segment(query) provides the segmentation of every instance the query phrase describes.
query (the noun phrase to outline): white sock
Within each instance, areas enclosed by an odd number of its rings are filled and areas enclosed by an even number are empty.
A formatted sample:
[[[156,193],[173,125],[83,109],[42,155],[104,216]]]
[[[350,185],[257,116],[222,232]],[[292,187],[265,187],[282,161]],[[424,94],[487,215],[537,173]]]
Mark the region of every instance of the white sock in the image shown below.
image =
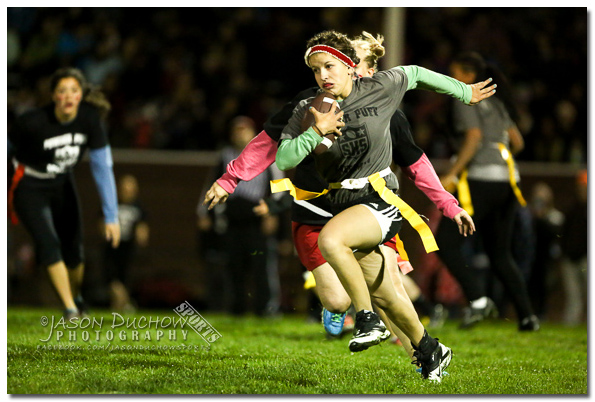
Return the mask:
[[[475,300],[470,303],[472,308],[477,309],[482,309],[487,307],[487,304],[488,298],[485,296]]]

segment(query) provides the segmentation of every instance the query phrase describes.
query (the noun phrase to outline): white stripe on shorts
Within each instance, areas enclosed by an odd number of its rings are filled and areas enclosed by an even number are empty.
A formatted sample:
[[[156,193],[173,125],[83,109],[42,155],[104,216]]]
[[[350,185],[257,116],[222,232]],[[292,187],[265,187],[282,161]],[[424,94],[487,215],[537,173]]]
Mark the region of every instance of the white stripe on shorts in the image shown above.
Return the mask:
[[[386,237],[390,230],[391,225],[393,222],[402,221],[402,216],[397,212],[399,212],[398,208],[394,206],[387,208],[382,211],[378,211],[369,206],[365,204],[359,204],[368,208],[372,213],[375,217],[380,226],[382,233],[382,240]],[[396,215],[399,218],[395,218]]]

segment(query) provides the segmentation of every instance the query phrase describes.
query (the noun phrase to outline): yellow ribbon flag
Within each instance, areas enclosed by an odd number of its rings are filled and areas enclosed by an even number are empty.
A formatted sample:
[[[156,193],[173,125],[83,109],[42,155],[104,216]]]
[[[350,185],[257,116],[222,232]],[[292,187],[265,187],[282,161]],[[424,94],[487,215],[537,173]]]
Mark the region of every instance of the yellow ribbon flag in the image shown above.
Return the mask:
[[[524,208],[527,204],[524,198],[515,178],[515,167],[514,160],[511,153],[502,142],[497,144],[497,145],[501,155],[507,164],[509,173],[509,181],[512,189],[519,203]],[[457,186],[458,198],[462,208],[467,211],[470,216],[473,216],[474,212],[467,177],[468,173],[466,169],[461,173]]]
[[[316,287],[316,282],[313,274],[312,271],[307,271],[307,273],[305,275],[304,290],[307,290]]]
[[[428,253],[439,250],[434,237],[429,227],[415,211],[410,206],[394,193],[386,187],[386,182],[378,173],[369,176],[369,182],[382,199],[386,202],[397,207],[403,216],[419,234],[427,254]]]
[[[520,205],[524,207],[527,205],[526,201],[522,194],[515,178],[515,169],[514,160],[511,153],[504,144],[498,142],[498,147],[501,153],[501,155],[506,162],[508,166],[509,172],[509,180],[514,193]]]
[[[293,198],[297,200],[308,200],[313,199],[326,194],[331,190],[326,189],[321,192],[312,192],[300,189],[294,186],[289,178],[283,178],[285,179],[272,180],[270,183],[271,188],[271,192],[274,193],[285,191],[289,191]]]
[[[468,172],[466,168],[461,174],[457,184],[457,189],[458,197],[461,207],[472,217],[474,213],[474,209],[472,204],[469,186],[467,178]]]
[[[396,236],[395,234],[395,239],[396,247],[398,252],[401,257],[401,259],[405,261],[409,261],[409,259],[404,247],[404,245],[398,234]]]
[[[427,254],[438,249],[435,239],[429,227],[415,211],[405,202],[386,187],[386,182],[380,175],[380,171],[368,177],[369,182],[382,199],[386,202],[397,207],[403,216],[419,234]],[[341,183],[331,183],[330,187],[321,192],[312,192],[300,189],[294,186],[290,179],[285,178],[271,181],[271,192],[274,193],[285,191],[289,191],[293,198],[297,200],[310,200],[326,194],[332,189],[341,187]],[[403,260],[409,260],[403,244],[397,235],[396,240],[397,249]]]

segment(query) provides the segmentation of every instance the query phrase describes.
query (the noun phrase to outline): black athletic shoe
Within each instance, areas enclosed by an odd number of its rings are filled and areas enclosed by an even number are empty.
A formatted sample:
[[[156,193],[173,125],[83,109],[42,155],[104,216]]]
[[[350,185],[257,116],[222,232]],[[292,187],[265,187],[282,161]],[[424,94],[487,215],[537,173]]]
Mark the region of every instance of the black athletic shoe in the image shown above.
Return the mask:
[[[75,304],[81,317],[87,317],[88,315],[88,306],[82,297],[78,296],[80,297],[74,298]]]
[[[64,312],[63,316],[65,321],[68,322],[69,322],[74,319],[75,320],[81,318],[81,315],[78,310],[70,309],[65,309]]]
[[[494,302],[488,297],[486,305],[484,308],[474,308],[471,306],[465,308],[464,313],[463,319],[460,325],[460,329],[467,329],[472,327],[486,318],[494,318],[498,317],[498,311],[496,306]]]
[[[519,323],[519,331],[538,331],[540,328],[540,323],[538,317],[534,315],[530,315],[532,316],[526,317]]]
[[[417,360],[413,362],[421,367],[421,373],[423,378],[431,381],[440,383],[443,375],[445,374],[445,370],[450,364],[452,357],[452,350],[439,342],[436,342],[437,344],[433,351],[427,354],[425,354],[420,350],[414,347],[414,358]]]
[[[362,310],[356,313],[354,331],[353,336],[349,343],[349,348],[351,352],[357,352],[365,350],[372,346],[380,343],[390,337],[390,333],[385,326],[376,313],[366,310]]]

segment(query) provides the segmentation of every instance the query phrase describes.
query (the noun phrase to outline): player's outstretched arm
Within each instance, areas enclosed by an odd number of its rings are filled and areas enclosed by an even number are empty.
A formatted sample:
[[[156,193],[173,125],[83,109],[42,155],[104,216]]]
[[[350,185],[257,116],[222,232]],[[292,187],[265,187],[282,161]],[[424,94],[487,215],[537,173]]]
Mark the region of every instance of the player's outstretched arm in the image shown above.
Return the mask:
[[[464,236],[471,235],[476,231],[475,226],[473,220],[465,210],[463,210],[453,218],[457,224],[459,228],[459,233]]]
[[[234,191],[240,181],[249,181],[264,171],[275,161],[275,157],[277,150],[277,142],[270,138],[264,130],[250,141],[238,157],[229,163],[226,167],[226,171],[210,188],[206,193],[203,205],[210,204],[208,208],[209,210],[220,203],[225,203],[230,194]]]
[[[491,77],[485,81],[470,85],[466,84],[451,77],[414,65],[408,66],[398,66],[404,71],[408,78],[408,83],[407,90],[416,89],[428,90],[439,93],[448,95],[453,97],[468,105],[473,105],[495,94],[496,84],[488,86],[492,81]]]
[[[456,198],[443,187],[430,161],[424,153],[417,162],[409,166],[401,167],[404,173],[414,182],[415,186],[423,192],[447,218],[452,219],[463,210],[459,207]]]
[[[469,105],[474,105],[490,97],[496,93],[497,84],[495,84],[488,86],[492,81],[492,78],[488,78],[490,79],[477,83],[469,85],[472,89],[472,96]]]

